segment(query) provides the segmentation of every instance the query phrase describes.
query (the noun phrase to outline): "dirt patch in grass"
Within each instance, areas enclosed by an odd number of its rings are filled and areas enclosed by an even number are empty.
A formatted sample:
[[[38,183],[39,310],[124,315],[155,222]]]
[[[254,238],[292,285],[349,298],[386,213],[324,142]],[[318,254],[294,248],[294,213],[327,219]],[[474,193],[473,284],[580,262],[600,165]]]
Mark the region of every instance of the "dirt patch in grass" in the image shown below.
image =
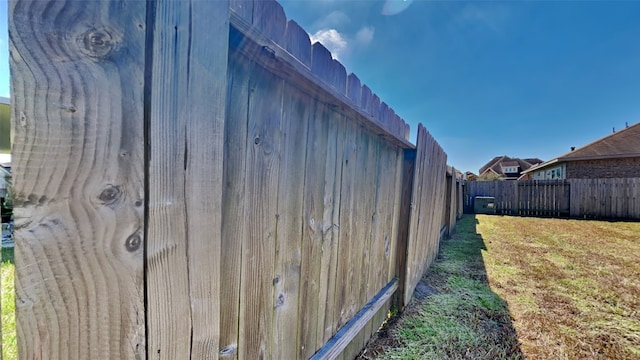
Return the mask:
[[[442,242],[438,260],[421,279],[433,291],[421,299],[414,299],[403,314],[386,325],[384,341],[374,337],[359,359],[418,359],[422,358],[455,359],[519,358],[540,359],[640,359],[640,264],[637,260],[640,253],[640,223],[567,220],[477,215],[464,217],[457,227],[457,235]]]

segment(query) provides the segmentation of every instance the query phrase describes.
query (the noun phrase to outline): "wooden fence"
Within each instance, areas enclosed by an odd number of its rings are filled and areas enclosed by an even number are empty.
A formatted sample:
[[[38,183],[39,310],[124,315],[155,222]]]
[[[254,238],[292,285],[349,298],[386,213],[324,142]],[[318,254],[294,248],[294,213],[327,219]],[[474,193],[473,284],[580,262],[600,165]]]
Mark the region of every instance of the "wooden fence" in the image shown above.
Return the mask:
[[[636,220],[640,219],[640,178],[630,178],[614,179],[583,179],[527,181],[519,181],[467,182],[465,188],[465,211],[473,213],[473,201],[476,196],[494,196],[496,213],[514,215],[551,216],[569,216],[579,218],[608,219],[625,219]]]
[[[408,141],[408,125],[329,53],[321,44],[311,44],[307,34],[273,1],[157,1],[27,2],[11,0],[9,6],[13,106],[12,111],[16,229],[16,298],[20,358],[85,359],[209,359],[222,358],[255,359],[353,358],[385,318],[392,302],[405,306],[422,274],[436,255],[442,230],[451,231],[461,211],[461,181],[452,168],[447,178],[446,154],[423,126],[419,126],[416,147]]]

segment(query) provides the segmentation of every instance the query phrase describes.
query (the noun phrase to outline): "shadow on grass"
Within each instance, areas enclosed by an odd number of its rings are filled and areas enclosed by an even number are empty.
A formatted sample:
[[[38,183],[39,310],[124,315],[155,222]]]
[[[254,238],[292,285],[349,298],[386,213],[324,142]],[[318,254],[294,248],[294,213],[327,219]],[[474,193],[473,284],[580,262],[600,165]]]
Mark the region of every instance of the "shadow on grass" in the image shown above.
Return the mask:
[[[386,329],[382,329],[377,337],[358,358],[363,359],[520,359],[524,358],[512,320],[507,302],[491,290],[482,252],[486,247],[483,238],[476,230],[477,221],[475,215],[466,215],[457,223],[456,232],[452,237],[441,242],[437,259],[426,272],[414,293],[414,297],[401,316],[391,321]]]
[[[1,262],[3,263],[7,262],[11,264],[14,264],[14,249],[12,248],[2,248],[1,255]]]

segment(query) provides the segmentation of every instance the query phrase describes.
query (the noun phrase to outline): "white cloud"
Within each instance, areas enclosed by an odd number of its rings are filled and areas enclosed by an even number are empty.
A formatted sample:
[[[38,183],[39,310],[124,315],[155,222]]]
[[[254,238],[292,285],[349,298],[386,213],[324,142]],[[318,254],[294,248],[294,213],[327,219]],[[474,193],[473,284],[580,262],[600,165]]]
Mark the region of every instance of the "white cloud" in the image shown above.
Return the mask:
[[[386,0],[385,4],[384,4],[382,9],[381,14],[386,15],[395,15],[400,13],[407,9],[411,4],[414,0]]]
[[[360,45],[364,45],[365,46],[371,43],[373,40],[374,35],[375,31],[374,27],[370,26],[365,26],[360,29],[356,34],[356,40]]]
[[[346,25],[350,23],[351,20],[347,14],[341,11],[333,11],[326,16],[315,21],[312,26],[312,29],[332,29],[341,28]]]
[[[504,26],[509,16],[509,15],[505,7],[499,6],[496,4],[492,3],[490,7],[485,4],[478,5],[472,4],[466,5],[458,15],[457,21],[460,25],[467,26],[478,26],[489,29],[495,32],[500,32]]]
[[[345,37],[339,32],[335,29],[324,29],[318,31],[310,37],[312,43],[319,42],[327,48],[331,52],[334,59],[339,60],[344,53],[347,48],[348,43]]]

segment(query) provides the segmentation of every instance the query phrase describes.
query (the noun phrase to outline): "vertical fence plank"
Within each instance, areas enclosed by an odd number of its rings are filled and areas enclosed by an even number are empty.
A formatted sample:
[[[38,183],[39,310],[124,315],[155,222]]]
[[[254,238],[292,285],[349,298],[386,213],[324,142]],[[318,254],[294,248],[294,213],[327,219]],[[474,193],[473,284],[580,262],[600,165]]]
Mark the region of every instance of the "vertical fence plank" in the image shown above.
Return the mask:
[[[437,254],[444,207],[446,183],[446,154],[424,127],[421,123],[418,128],[417,154],[414,175],[409,226],[408,249],[404,295],[404,304],[409,301],[415,288],[427,266],[432,262]]]
[[[285,46],[285,31],[287,24],[286,16],[282,7],[276,0],[260,0],[254,2],[253,18],[252,22],[254,26],[260,30],[269,38],[274,42],[284,48]]]
[[[249,87],[249,77],[250,67],[247,61],[236,57],[230,57],[229,66],[227,109],[227,117],[225,125],[224,160],[223,174],[224,178],[222,233],[221,248],[224,255],[221,259],[221,288],[220,356],[227,358],[237,358],[238,342],[238,327],[240,286],[240,279],[242,255],[242,244],[246,234],[246,229],[244,220],[245,192],[245,185],[247,150],[246,146],[247,138]]]
[[[281,130],[283,91],[283,81],[259,67],[253,67],[250,79],[249,108],[245,200],[245,218],[247,230],[242,247],[243,257],[241,273],[239,353],[239,359],[269,358],[272,350],[273,327],[272,326],[274,269],[277,207],[278,203],[277,193],[282,140]]]
[[[405,291],[407,275],[408,247],[408,239],[411,228],[411,211],[414,207],[413,199],[414,177],[416,154],[416,150],[409,149],[401,151],[402,161],[400,166],[402,172],[400,180],[401,192],[396,200],[398,202],[396,206],[398,210],[397,224],[397,239],[395,263],[395,275],[399,278],[398,289],[393,301],[394,305],[400,309],[404,308]]]
[[[316,102],[313,116],[310,121],[308,136],[305,177],[304,212],[301,274],[300,285],[300,300],[298,321],[300,341],[298,352],[298,358],[309,358],[317,350],[317,330],[319,293],[320,287],[319,282],[322,256],[325,176],[329,134],[329,121],[331,110],[324,104]]]
[[[345,310],[348,306],[348,297],[353,280],[350,276],[349,270],[352,265],[350,258],[350,253],[352,249],[354,234],[352,220],[355,210],[356,194],[357,170],[356,163],[357,159],[356,152],[356,131],[357,127],[353,122],[348,122],[345,126],[345,138],[341,161],[342,163],[342,170],[340,204],[340,219],[339,223],[340,229],[339,254],[337,278],[342,282],[336,292],[334,321],[337,329],[343,326],[349,319]]]
[[[346,96],[353,101],[355,105],[360,106],[362,101],[361,97],[363,96],[361,83],[359,79],[355,74],[352,73],[347,76],[347,89]],[[366,97],[366,94],[363,95]]]
[[[143,106],[146,3],[137,1],[47,2],[28,2],[11,0],[8,11],[11,55],[14,211],[16,224],[15,230],[16,300],[18,348],[21,359],[47,358],[58,359],[117,358],[132,359],[145,357],[143,259],[144,239],[144,143]]]
[[[149,348],[154,357],[164,359],[199,358],[218,358],[220,313],[219,297],[210,294],[220,294],[221,223],[224,125],[226,101],[226,93],[229,3],[224,1],[214,2],[161,2],[155,5],[155,16],[151,72],[149,180],[149,234],[147,275]]]
[[[321,120],[328,123],[329,127],[328,134],[327,153],[325,165],[325,172],[322,229],[323,237],[322,241],[319,283],[319,301],[317,312],[316,344],[320,346],[330,339],[334,332],[332,315],[334,310],[335,290],[338,282],[336,278],[339,234],[337,230],[339,217],[341,162],[341,150],[343,141],[342,118],[339,114],[332,112]]]
[[[298,316],[301,272],[301,255],[303,219],[300,215],[304,208],[304,187],[308,124],[310,115],[313,109],[312,101],[308,95],[291,86],[286,85],[284,90],[283,129],[283,146],[279,169],[276,250],[274,289],[274,308],[273,312],[274,334],[272,358],[279,359],[295,359],[297,355],[296,339],[298,329],[296,325]]]
[[[285,49],[303,64],[310,68],[311,66],[311,45],[309,37],[305,30],[300,27],[295,21],[289,20],[287,24],[285,36]]]

